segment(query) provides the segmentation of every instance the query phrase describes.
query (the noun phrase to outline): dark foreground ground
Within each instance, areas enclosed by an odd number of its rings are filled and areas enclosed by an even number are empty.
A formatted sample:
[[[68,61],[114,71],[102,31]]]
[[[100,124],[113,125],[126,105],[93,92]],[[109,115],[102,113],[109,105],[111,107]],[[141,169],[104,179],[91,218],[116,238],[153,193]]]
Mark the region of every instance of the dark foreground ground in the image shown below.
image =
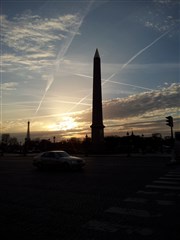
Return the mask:
[[[86,157],[87,164],[83,171],[70,172],[66,172],[58,170],[44,171],[37,171],[32,165],[32,157],[3,156],[0,160],[0,239],[38,239],[99,240],[109,239],[128,240],[154,240],[165,239],[180,240],[180,165],[175,165],[171,166],[167,165],[170,159],[164,156],[136,156],[128,158],[125,156],[102,156]]]

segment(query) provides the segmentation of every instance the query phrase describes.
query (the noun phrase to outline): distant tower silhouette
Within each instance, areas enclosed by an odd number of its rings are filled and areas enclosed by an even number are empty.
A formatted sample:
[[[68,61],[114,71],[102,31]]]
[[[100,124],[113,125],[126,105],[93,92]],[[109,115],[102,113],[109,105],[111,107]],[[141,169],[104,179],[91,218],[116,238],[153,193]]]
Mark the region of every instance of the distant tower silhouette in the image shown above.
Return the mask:
[[[92,116],[91,135],[93,144],[102,144],[104,140],[104,127],[103,122],[102,103],[102,99],[101,80],[101,61],[98,50],[97,48],[94,57],[93,76],[93,97]]]
[[[27,130],[26,141],[30,141],[30,121],[28,121],[27,126]]]

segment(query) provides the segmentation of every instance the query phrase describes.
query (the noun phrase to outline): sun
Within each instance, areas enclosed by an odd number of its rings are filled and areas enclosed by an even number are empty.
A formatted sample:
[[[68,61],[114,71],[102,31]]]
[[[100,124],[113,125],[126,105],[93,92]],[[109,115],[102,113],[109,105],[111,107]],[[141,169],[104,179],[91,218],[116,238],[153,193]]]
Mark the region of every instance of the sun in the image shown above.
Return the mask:
[[[72,117],[63,117],[62,121],[53,125],[50,125],[48,128],[51,130],[55,131],[62,130],[64,131],[72,129],[76,127],[77,125],[77,124]]]
[[[78,125],[77,124],[72,117],[64,117],[62,122],[60,122],[58,128],[59,126],[59,130],[69,130],[74,128]]]

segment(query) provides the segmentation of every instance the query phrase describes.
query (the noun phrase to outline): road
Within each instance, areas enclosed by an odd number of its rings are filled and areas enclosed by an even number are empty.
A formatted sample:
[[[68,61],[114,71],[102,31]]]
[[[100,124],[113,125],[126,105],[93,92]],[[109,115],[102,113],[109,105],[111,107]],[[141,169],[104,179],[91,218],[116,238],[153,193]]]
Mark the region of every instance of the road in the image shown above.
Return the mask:
[[[21,237],[21,239],[77,239],[88,240],[111,239],[111,240],[122,239],[136,240],[180,239],[180,165],[171,166],[167,165],[170,159],[159,156],[136,156],[132,157],[120,156],[92,156],[86,157],[87,164],[83,171],[66,172],[58,170],[44,171],[38,171],[32,165],[32,157],[15,157],[6,156],[1,158],[0,163],[0,229],[0,235],[1,239],[9,239]]]

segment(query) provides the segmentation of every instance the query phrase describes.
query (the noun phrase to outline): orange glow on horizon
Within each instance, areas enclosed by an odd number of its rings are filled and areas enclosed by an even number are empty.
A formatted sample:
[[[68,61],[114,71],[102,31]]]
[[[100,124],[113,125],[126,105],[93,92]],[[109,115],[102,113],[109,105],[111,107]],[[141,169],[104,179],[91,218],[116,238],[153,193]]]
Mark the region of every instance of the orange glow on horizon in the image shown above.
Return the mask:
[[[63,117],[63,120],[61,122],[51,125],[48,126],[48,130],[51,131],[55,131],[62,130],[64,131],[73,129],[77,127],[77,124],[72,117]]]

